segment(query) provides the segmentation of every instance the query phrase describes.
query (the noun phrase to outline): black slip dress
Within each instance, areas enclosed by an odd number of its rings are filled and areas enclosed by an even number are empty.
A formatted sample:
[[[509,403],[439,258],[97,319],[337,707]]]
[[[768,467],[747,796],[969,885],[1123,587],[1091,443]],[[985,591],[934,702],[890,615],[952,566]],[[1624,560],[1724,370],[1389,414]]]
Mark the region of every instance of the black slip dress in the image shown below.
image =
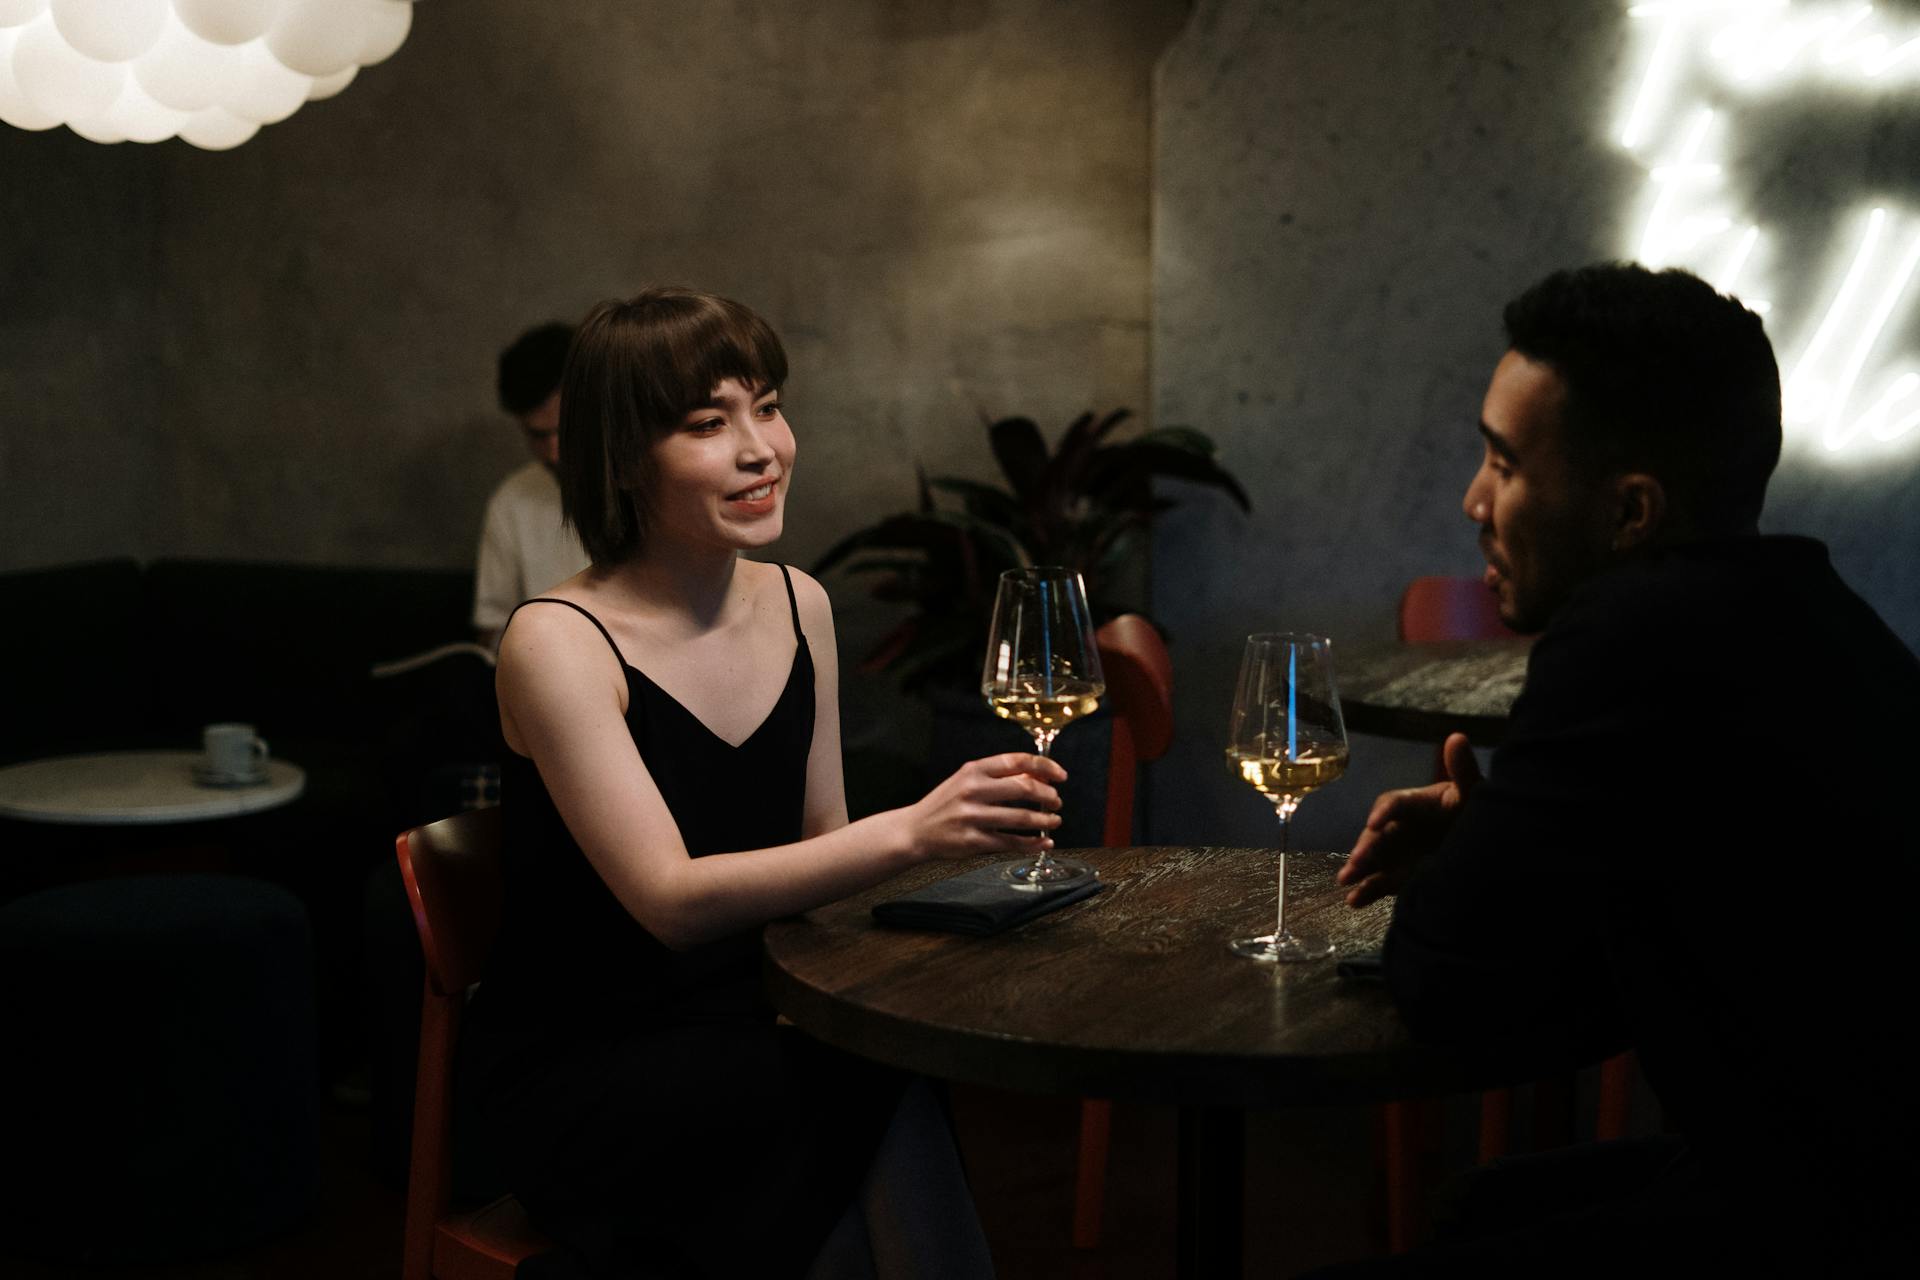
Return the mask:
[[[776,1026],[761,984],[759,928],[677,952],[663,946],[620,905],[572,838],[531,760],[509,752],[501,773],[506,839],[506,906],[498,946],[467,1012],[457,1076],[459,1158],[468,1187],[511,1190],[561,1249],[521,1265],[521,1277],[800,1275],[856,1191],[900,1094],[902,1079]],[[627,727],[692,856],[788,845],[802,838],[807,765],[814,724],[814,668],[784,565],[796,645],[787,684],[764,722],[738,746],[727,743],[626,659],[598,618],[570,602],[545,598],[526,602],[573,608],[595,623],[621,663],[628,687]]]

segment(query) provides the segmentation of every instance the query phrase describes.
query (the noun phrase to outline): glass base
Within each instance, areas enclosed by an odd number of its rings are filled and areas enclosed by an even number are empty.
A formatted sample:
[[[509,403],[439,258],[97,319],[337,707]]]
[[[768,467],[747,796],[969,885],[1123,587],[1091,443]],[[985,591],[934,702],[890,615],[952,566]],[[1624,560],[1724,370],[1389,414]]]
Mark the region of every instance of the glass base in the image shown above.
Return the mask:
[[[1049,857],[1046,862],[1033,861],[1011,864],[1004,868],[1001,874],[1014,888],[1034,891],[1077,882],[1094,875],[1093,869],[1087,864],[1074,860]]]
[[[1327,939],[1295,936],[1288,934],[1277,938],[1273,934],[1234,940],[1228,944],[1234,954],[1247,958],[1270,962],[1293,962],[1317,960],[1332,956],[1336,946]]]

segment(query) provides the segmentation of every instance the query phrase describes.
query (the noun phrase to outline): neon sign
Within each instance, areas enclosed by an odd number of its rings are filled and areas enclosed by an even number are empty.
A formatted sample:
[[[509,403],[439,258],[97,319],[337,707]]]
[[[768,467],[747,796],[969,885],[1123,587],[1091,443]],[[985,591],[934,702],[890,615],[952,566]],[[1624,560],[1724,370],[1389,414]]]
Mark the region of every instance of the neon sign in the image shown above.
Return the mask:
[[[1720,104],[1757,100],[1811,84],[1876,93],[1920,83],[1920,22],[1889,22],[1869,3],[1845,3],[1802,9],[1789,0],[1661,0],[1628,8],[1644,39],[1644,54],[1622,110],[1617,139],[1647,170],[1632,255],[1650,266],[1686,266],[1775,322],[1763,272],[1776,251],[1764,229],[1742,209],[1722,163],[1729,115]],[[1806,318],[1797,346],[1783,363],[1783,413],[1788,436],[1814,442],[1829,455],[1858,453],[1905,438],[1920,442],[1920,363],[1885,349],[1890,324],[1911,316],[1916,272],[1920,270],[1920,215],[1883,205],[1870,205],[1843,219],[1834,276],[1816,295],[1826,309]]]

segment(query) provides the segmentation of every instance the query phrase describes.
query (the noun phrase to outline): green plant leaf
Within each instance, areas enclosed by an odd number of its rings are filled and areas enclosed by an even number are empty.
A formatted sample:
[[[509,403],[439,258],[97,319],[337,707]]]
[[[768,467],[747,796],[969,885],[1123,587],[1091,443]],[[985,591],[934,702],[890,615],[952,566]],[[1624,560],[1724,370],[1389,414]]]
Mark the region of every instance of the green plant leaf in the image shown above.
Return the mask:
[[[1049,451],[1037,426],[1030,418],[1014,417],[994,422],[989,430],[991,448],[1015,495],[1025,502],[1032,503],[1037,495],[1047,469]]]
[[[1048,483],[1057,490],[1065,478],[1077,470],[1093,443],[1091,437],[1097,417],[1091,411],[1077,416],[1063,434],[1048,466]]]
[[[1020,536],[1014,529],[980,518],[968,512],[937,511],[922,519],[945,526],[967,536],[971,542],[1002,551],[1001,559],[1008,559],[1015,565],[1024,565],[1032,563],[1031,557]]]
[[[905,513],[884,518],[879,523],[846,536],[815,561],[811,569],[814,574],[824,573],[854,555],[869,549],[890,550],[932,550],[953,536],[951,522],[941,518],[943,513],[928,515]]]
[[[965,688],[969,671],[977,681],[979,670],[979,658],[985,647],[986,626],[984,618],[976,631],[972,626],[950,621],[946,626],[921,628],[899,658],[896,669],[903,688],[911,691],[935,683],[951,683]]]
[[[1090,468],[1087,483],[1089,489],[1109,495],[1127,492],[1128,486],[1150,476],[1158,475],[1181,479],[1223,490],[1245,511],[1250,510],[1250,501],[1236,479],[1208,457],[1180,447],[1157,443],[1139,441],[1101,451]]]
[[[1090,436],[1090,443],[1099,443],[1114,429],[1132,416],[1132,410],[1125,408],[1119,408],[1110,412],[1095,425]]]
[[[1120,409],[1076,415],[1051,453],[1038,426],[1029,418],[982,419],[1006,487],[961,476],[930,476],[915,466],[917,511],[888,516],[836,543],[814,566],[817,573],[839,566],[864,576],[868,592],[885,603],[905,606],[912,612],[869,656],[869,664],[892,671],[907,691],[938,683],[967,687],[976,676],[997,575],[1006,568],[1042,562],[1067,564],[1084,573],[1094,614],[1103,619],[1125,610],[1107,594],[1112,584],[1133,580],[1127,571],[1158,516],[1177,503],[1152,491],[1155,475],[1221,489],[1245,510],[1251,505],[1237,480],[1217,464],[1215,443],[1197,427],[1171,426],[1145,432],[1124,443],[1109,443],[1131,412]]]
[[[1217,447],[1212,439],[1204,433],[1194,428],[1182,426],[1169,426],[1144,433],[1132,443],[1139,444],[1163,444],[1182,449],[1211,458],[1217,454]]]
[[[1104,567],[1114,564],[1115,548],[1132,544],[1137,536],[1150,528],[1158,513],[1140,509],[1117,517],[1104,526],[1090,547],[1089,560]]]
[[[961,498],[967,511],[979,518],[1007,527],[1015,526],[1019,520],[1019,506],[1015,497],[1000,488],[980,482],[957,477],[934,477],[929,482],[932,488]]]
[[[1068,427],[1047,469],[1046,484],[1050,507],[1069,505],[1078,491],[1080,477],[1102,438],[1131,416],[1130,410],[1121,407],[1100,418],[1090,412],[1081,414]]]
[[[888,667],[910,650],[922,625],[922,619],[916,616],[905,620],[880,640],[859,663],[859,669],[866,672],[878,672]]]
[[[1056,460],[1061,457],[1071,455],[1087,446],[1085,438],[1092,429],[1097,417],[1091,410],[1080,414],[1071,422],[1063,434],[1054,452]],[[1121,410],[1122,415],[1128,411]]]
[[[912,605],[919,601],[923,588],[909,575],[892,575],[872,585],[870,591],[871,597],[883,603]]]

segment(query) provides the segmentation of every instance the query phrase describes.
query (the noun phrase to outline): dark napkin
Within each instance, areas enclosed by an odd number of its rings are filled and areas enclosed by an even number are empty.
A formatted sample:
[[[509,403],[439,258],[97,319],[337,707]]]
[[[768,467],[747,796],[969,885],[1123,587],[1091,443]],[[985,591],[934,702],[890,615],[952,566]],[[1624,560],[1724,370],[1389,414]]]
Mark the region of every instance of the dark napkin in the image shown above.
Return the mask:
[[[1336,963],[1336,973],[1338,977],[1348,979],[1376,979],[1384,977],[1384,966],[1381,952],[1350,952]]]
[[[1001,932],[1093,895],[1105,887],[1096,877],[1055,888],[1028,890],[1014,888],[1002,875],[1007,864],[996,864],[950,877],[873,907],[872,914],[882,924],[897,927],[946,931],[982,937]]]

